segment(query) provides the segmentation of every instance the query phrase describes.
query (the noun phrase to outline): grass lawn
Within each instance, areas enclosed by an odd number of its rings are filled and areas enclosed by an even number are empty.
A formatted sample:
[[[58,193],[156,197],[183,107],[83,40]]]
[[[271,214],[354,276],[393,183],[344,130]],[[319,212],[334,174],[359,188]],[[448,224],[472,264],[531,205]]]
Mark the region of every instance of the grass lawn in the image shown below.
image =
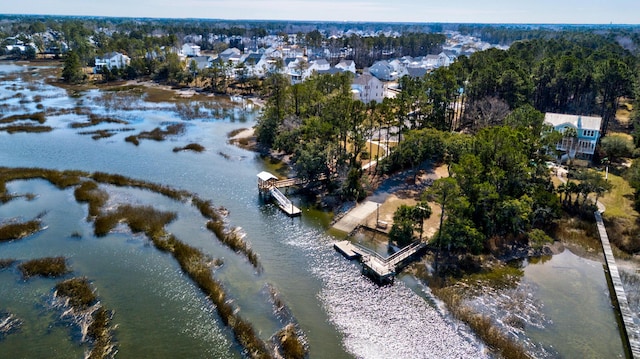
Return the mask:
[[[625,179],[619,176],[609,173],[608,180],[614,185],[611,191],[605,194],[599,201],[606,206],[606,210],[604,214],[605,217],[619,217],[634,220],[638,218],[638,214],[633,207],[633,198],[634,190]]]

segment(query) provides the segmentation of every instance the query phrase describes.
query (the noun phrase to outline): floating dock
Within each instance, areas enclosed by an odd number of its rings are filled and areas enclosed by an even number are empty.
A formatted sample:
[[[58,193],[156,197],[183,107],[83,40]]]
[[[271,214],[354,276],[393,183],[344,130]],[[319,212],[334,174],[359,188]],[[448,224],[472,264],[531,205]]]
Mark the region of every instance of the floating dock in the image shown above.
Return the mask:
[[[356,259],[360,259],[362,266],[362,273],[368,276],[380,284],[394,283],[393,282],[398,271],[412,260],[426,248],[426,244],[422,242],[416,242],[406,247],[386,258],[374,251],[346,240],[334,244],[335,249],[349,260]]]

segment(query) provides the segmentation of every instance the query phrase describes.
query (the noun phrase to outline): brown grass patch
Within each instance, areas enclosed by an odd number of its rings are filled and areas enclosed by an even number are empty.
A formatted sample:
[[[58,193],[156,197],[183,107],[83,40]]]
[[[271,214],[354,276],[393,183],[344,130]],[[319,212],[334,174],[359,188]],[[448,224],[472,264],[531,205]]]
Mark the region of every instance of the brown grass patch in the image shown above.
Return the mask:
[[[8,223],[0,226],[0,242],[9,241],[23,238],[31,235],[39,231],[41,227],[41,222],[38,218],[34,220],[17,223]]]
[[[61,276],[69,272],[69,271],[66,265],[66,261],[64,257],[47,257],[43,258],[35,259],[21,263],[18,267],[25,279],[38,275],[40,276],[52,278]]]
[[[69,303],[73,308],[80,309],[85,309],[97,302],[97,298],[93,291],[89,282],[86,277],[76,277],[57,283],[55,287],[59,295],[69,298]]]
[[[505,358],[522,359],[531,359],[525,349],[516,342],[503,333],[493,322],[490,317],[475,312],[463,303],[464,297],[453,288],[448,287],[442,288],[432,288],[434,294],[444,302],[451,313],[457,319],[467,323],[472,329],[485,343],[498,352]]]
[[[195,143],[191,143],[183,147],[177,147],[173,148],[173,152],[177,152],[189,150],[195,152],[201,152],[205,151],[205,147],[199,144]]]
[[[103,190],[99,189],[97,183],[92,181],[84,181],[81,185],[76,188],[74,192],[75,197],[78,202],[83,202],[88,203],[89,207],[88,211],[90,217],[98,216],[101,212],[101,210],[106,203],[109,197],[107,192]]]
[[[122,124],[128,124],[128,122],[122,120],[106,117],[102,117],[95,114],[89,114],[89,122],[77,122],[71,123],[70,128],[83,128],[95,126],[103,123]]]
[[[12,125],[0,127],[0,131],[8,132],[9,134],[20,133],[36,133],[51,132],[53,128],[49,126],[40,126],[28,125]]]
[[[40,124],[42,124],[46,122],[46,117],[44,112],[38,112],[36,113],[30,114],[14,115],[0,119],[0,123],[2,124],[6,124],[24,120],[28,120],[36,122]]]

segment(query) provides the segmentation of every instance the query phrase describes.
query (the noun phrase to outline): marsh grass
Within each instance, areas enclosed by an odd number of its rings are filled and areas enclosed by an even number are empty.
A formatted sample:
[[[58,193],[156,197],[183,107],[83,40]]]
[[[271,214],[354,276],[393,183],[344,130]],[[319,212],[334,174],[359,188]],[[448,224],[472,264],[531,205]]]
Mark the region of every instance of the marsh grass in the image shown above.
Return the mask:
[[[127,124],[129,122],[113,118],[106,117],[102,117],[95,114],[89,114],[89,122],[75,122],[70,124],[70,128],[83,128],[95,126],[103,123],[120,124]]]
[[[12,168],[0,167],[0,191],[6,192],[5,182],[16,180],[23,180],[40,178],[48,181],[60,189],[65,189],[76,185],[81,182],[81,177],[86,177],[88,173],[80,171],[60,171],[37,168]]]
[[[89,217],[94,217],[98,216],[101,212],[102,208],[106,203],[109,198],[109,196],[107,192],[103,190],[99,189],[98,184],[92,181],[84,181],[75,189],[74,194],[75,197],[78,202],[83,202],[88,203],[89,207],[88,209]]]
[[[195,143],[191,143],[183,147],[175,147],[173,148],[173,152],[177,152],[189,150],[195,152],[201,152],[205,151],[205,147],[199,144]]]
[[[159,211],[149,206],[141,206],[121,205],[116,210],[106,214],[101,214],[96,217],[94,225],[94,234],[99,237],[104,236],[110,232],[118,223],[122,222],[127,223],[131,230],[136,233],[142,232],[146,234],[151,238],[157,237],[164,232],[164,226],[173,221],[178,216],[172,212],[165,212]]]
[[[97,298],[87,278],[83,277],[76,277],[57,283],[54,289],[59,293],[57,294],[68,298],[70,306],[76,309],[86,309],[97,302]]]
[[[100,306],[97,310],[92,313],[92,321],[87,330],[87,336],[93,340],[93,347],[87,359],[98,359],[112,357],[116,355],[113,352],[113,347],[110,323],[111,321],[111,313],[107,310]]]
[[[306,357],[307,353],[304,345],[299,339],[296,328],[293,324],[289,324],[275,335],[279,342],[278,343],[282,351],[282,356],[285,358],[298,359],[302,359]]]
[[[192,204],[199,210],[203,217],[209,219],[206,224],[207,229],[214,233],[217,238],[225,245],[234,251],[241,254],[245,255],[248,260],[258,272],[262,271],[262,266],[260,263],[258,256],[241,236],[239,236],[237,232],[228,230],[219,211],[215,209],[209,201],[205,201],[195,196],[192,199]]]
[[[270,358],[271,356],[264,342],[258,337],[250,323],[239,317],[227,300],[227,296],[222,285],[213,278],[207,257],[198,249],[182,242],[174,236],[167,233],[164,228],[168,223],[175,219],[175,213],[159,211],[147,206],[137,207],[125,205],[120,207],[113,213],[96,218],[96,235],[100,235],[107,227],[111,227],[120,221],[126,222],[133,232],[144,232],[159,250],[170,252],[178,262],[181,268],[215,304],[218,313],[223,322],[232,328],[235,338],[247,351],[252,358]],[[99,221],[105,222],[99,225]]]
[[[0,259],[0,270],[8,268],[14,265],[16,261],[17,260],[10,258],[6,258],[8,259]]]
[[[113,341],[112,343],[111,312],[100,305],[93,311],[91,307],[98,303],[98,299],[88,279],[84,277],[76,277],[57,283],[55,287],[57,295],[68,298],[68,305],[77,311],[91,311],[91,319],[87,329],[86,335],[92,343],[92,348],[87,358],[106,358],[115,356]]]
[[[38,218],[30,221],[15,223],[9,223],[0,225],[0,242],[15,240],[24,238],[33,234],[37,232],[41,229],[41,222]]]
[[[450,287],[432,287],[433,293],[446,304],[448,309],[454,317],[466,323],[486,344],[499,353],[503,358],[512,359],[529,359],[531,358],[524,348],[505,334],[495,325],[490,317],[477,313],[471,308],[464,304],[464,295],[460,293],[457,289]]]
[[[135,135],[130,135],[125,138],[125,142],[129,142],[134,144],[134,145],[138,146],[140,142],[139,141],[137,136]]]
[[[124,141],[130,142],[138,146],[141,139],[147,139],[157,141],[163,141],[169,136],[173,136],[178,135],[184,132],[186,125],[181,123],[169,125],[164,131],[158,127],[150,131],[145,131],[141,132],[137,135],[128,136]]]
[[[69,272],[67,267],[65,257],[46,257],[30,260],[22,263],[18,265],[18,269],[22,272],[23,278],[27,279],[34,276],[39,276],[53,278],[61,276]]]
[[[44,112],[36,112],[38,113],[28,114],[14,115],[0,119],[0,124],[6,124],[13,123],[19,121],[27,120],[36,122],[43,125],[46,121],[46,117]]]
[[[114,136],[116,133],[121,132],[126,132],[135,130],[132,128],[128,128],[124,127],[126,128],[112,129],[104,129],[92,131],[86,131],[78,132],[78,134],[83,135],[91,135],[92,140],[98,140],[104,138],[108,138]]]
[[[0,127],[0,131],[6,132],[10,134],[19,133],[38,133],[49,132],[53,131],[53,128],[49,126],[38,126],[23,124],[25,125],[12,125]]]
[[[210,202],[202,200],[194,194],[169,187],[116,175],[98,172],[92,174],[76,171],[56,171],[41,169],[18,168],[14,169],[0,167],[0,190],[6,192],[5,182],[18,179],[43,178],[62,189],[72,186],[77,186],[74,194],[79,202],[89,202],[90,214],[95,214],[94,229],[96,236],[104,236],[119,223],[126,223],[133,232],[143,232],[159,250],[171,253],[178,262],[181,268],[213,302],[223,323],[231,328],[238,343],[244,347],[250,358],[273,358],[266,344],[258,336],[250,323],[239,316],[230,303],[222,285],[213,278],[210,259],[200,250],[182,242],[165,230],[165,226],[176,218],[176,213],[159,211],[149,206],[139,206],[123,205],[108,213],[103,213],[102,208],[108,197],[99,187],[98,183],[149,190],[179,201],[190,199],[192,203],[208,221],[207,225],[223,243],[238,252],[244,253],[256,268],[260,268],[256,255],[236,232],[227,230],[221,214],[222,209],[215,209]],[[20,265],[25,277],[38,274],[43,275],[61,275],[67,272],[64,257],[56,257],[25,262]],[[105,352],[109,353],[111,347],[109,329],[103,323],[94,328],[88,328],[90,332],[96,333],[94,337],[95,346],[89,357]],[[94,302],[93,293],[81,279],[60,286],[62,291],[77,292],[79,305]],[[94,323],[102,323],[108,322],[108,313],[97,310],[94,319]],[[99,343],[108,343],[101,347]]]
[[[127,177],[115,174],[109,174],[101,172],[95,172],[90,177],[95,181],[101,183],[114,185],[120,187],[131,187],[148,190],[160,194],[177,201],[183,201],[192,195],[189,192],[181,190],[177,190],[170,187],[149,182],[128,178]]]

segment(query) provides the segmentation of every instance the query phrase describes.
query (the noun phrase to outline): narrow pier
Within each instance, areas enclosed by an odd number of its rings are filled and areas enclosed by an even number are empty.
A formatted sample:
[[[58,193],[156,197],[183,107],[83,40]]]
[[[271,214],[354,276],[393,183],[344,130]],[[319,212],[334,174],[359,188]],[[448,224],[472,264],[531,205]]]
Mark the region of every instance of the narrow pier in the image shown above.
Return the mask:
[[[381,284],[393,283],[397,272],[405,265],[415,258],[416,255],[426,248],[426,244],[422,242],[416,242],[406,247],[386,258],[374,251],[346,240],[334,244],[334,248],[348,259],[359,259],[362,264],[362,272],[376,281]]]
[[[277,177],[270,173],[265,171],[258,173],[258,188],[261,194],[268,194],[275,200],[279,208],[289,216],[292,217],[301,215],[302,211],[291,202],[279,189],[286,187],[300,184],[302,182],[296,178],[278,181]]]
[[[626,336],[626,341],[632,358],[640,359],[640,331],[634,320],[634,315],[629,306],[628,302],[614,257],[611,248],[607,233],[600,212],[596,211],[595,216],[605,258],[609,276],[614,288],[614,293],[612,293],[618,304],[619,311],[622,317],[622,322],[623,330]]]

